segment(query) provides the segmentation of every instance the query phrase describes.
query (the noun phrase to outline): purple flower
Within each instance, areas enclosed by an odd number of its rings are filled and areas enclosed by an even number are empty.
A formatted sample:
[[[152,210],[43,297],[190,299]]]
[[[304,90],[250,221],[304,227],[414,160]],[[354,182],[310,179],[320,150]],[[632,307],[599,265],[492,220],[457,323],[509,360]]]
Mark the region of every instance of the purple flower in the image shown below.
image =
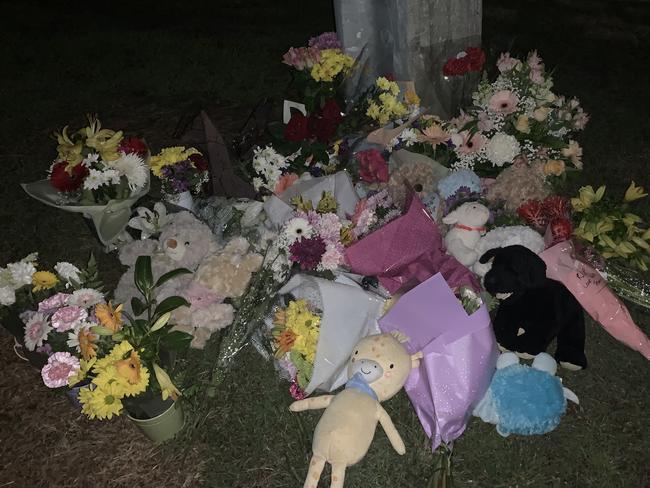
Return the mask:
[[[306,239],[303,238],[294,242],[289,248],[291,261],[299,263],[302,270],[313,270],[320,262],[322,257],[326,250],[326,245],[322,238],[317,236]]]
[[[335,32],[325,32],[316,37],[310,38],[308,45],[309,47],[313,47],[319,50],[330,49],[342,49],[343,47],[341,42]]]

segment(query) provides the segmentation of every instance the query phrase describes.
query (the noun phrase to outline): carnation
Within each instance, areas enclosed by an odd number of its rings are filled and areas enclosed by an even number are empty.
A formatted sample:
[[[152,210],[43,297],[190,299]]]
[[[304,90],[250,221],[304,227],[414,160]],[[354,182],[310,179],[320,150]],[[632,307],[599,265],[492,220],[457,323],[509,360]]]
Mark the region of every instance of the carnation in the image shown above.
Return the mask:
[[[14,304],[16,299],[15,293],[14,289],[8,286],[2,286],[0,289],[0,305],[5,306],[9,306]]]
[[[64,280],[69,282],[72,281],[79,282],[79,275],[81,271],[78,268],[72,264],[67,262],[58,262],[54,268],[58,275]]]
[[[41,369],[41,374],[45,385],[50,388],[59,388],[68,385],[68,379],[76,374],[80,368],[80,363],[78,359],[67,352],[56,352],[49,357],[47,364]]]
[[[88,318],[88,314],[86,310],[77,306],[67,306],[57,310],[51,317],[52,322],[52,326],[60,332],[66,331],[74,328],[83,321]]]
[[[515,137],[501,132],[496,134],[491,138],[486,147],[486,154],[491,163],[495,166],[501,167],[505,164],[512,163],[515,158],[521,151],[519,143]]]
[[[68,304],[85,308],[88,308],[93,306],[104,301],[104,297],[102,293],[96,290],[88,288],[84,288],[74,292],[69,299]]]
[[[68,300],[71,295],[63,293],[56,293],[56,294],[42,301],[38,305],[38,312],[50,313],[55,310],[67,305]]]
[[[16,289],[21,287],[32,283],[32,277],[36,270],[35,266],[30,262],[21,261],[14,263],[7,264],[7,268],[10,273]]]

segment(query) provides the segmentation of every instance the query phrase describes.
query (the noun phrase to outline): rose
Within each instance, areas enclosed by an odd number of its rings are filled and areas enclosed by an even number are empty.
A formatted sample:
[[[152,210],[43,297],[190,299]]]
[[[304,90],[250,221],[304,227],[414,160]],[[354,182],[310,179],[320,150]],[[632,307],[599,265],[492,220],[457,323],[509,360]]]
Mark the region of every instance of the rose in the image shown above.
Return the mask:
[[[208,163],[201,153],[196,153],[191,155],[188,158],[193,164],[196,169],[201,172],[206,171],[208,168]]]
[[[309,121],[306,116],[299,112],[295,112],[286,126],[284,130],[284,138],[289,141],[296,142],[302,141],[310,137]]]
[[[389,176],[388,165],[378,150],[374,149],[370,149],[358,152],[356,156],[359,162],[359,175],[362,180],[370,183],[377,182],[385,183],[389,181]]]
[[[126,154],[134,154],[138,155],[142,157],[146,156],[148,149],[145,143],[141,139],[134,137],[125,137],[120,143],[117,150]]]
[[[337,124],[332,121],[327,119],[323,117],[311,116],[309,119],[309,126],[311,133],[315,136],[318,141],[323,142],[328,142],[332,138],[335,133],[337,128]]]
[[[58,190],[64,192],[71,192],[80,188],[89,172],[88,168],[82,164],[78,164],[73,167],[69,173],[67,170],[68,163],[64,161],[53,165],[51,169],[49,180],[52,186]]]
[[[336,100],[330,97],[325,103],[322,110],[322,117],[327,120],[337,125],[341,122],[343,118],[340,107]]]
[[[479,47],[468,47],[466,50],[468,61],[470,71],[482,71],[486,58],[484,51]]]
[[[549,175],[559,176],[564,173],[565,169],[565,165],[564,161],[560,160],[551,160],[553,159],[547,161],[543,169],[544,174],[548,176]]]

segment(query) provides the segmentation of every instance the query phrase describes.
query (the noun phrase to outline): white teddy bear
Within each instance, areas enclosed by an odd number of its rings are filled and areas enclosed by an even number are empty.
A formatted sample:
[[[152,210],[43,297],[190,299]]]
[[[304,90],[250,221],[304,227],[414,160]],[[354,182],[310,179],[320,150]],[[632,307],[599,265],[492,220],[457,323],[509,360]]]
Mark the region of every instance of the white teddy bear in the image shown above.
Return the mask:
[[[473,265],[478,259],[480,255],[475,248],[481,237],[486,232],[485,225],[489,219],[490,213],[489,209],[483,205],[477,202],[468,202],[461,205],[443,218],[443,223],[454,226],[447,233],[445,237],[445,242],[448,253],[454,256],[463,265],[469,267]]]
[[[508,226],[496,228],[490,231],[481,238],[475,246],[475,250],[479,258],[486,252],[491,249],[515,245],[522,245],[537,254],[541,253],[545,248],[543,237],[538,232],[527,226],[518,225],[520,226]],[[481,278],[491,269],[491,262],[485,263],[481,263],[477,260],[471,269]]]

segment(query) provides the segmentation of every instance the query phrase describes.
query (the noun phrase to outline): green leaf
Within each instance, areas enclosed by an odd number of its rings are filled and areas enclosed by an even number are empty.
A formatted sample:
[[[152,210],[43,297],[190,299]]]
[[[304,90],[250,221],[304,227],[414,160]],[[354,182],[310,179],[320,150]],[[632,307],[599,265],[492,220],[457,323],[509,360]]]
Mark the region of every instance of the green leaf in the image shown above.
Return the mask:
[[[136,286],[143,295],[147,295],[151,289],[153,284],[153,278],[151,264],[151,256],[139,256],[136,261],[135,267],[134,280]]]
[[[158,287],[177,276],[184,274],[190,274],[193,272],[185,268],[179,268],[170,271],[166,273],[159,277],[159,278],[154,286],[154,288]]]
[[[154,332],[158,330],[164,326],[168,323],[171,317],[171,312],[166,312],[158,318],[152,327],[151,326],[150,332]]]
[[[183,298],[178,296],[170,296],[159,303],[155,310],[154,315],[161,315],[174,310],[182,306],[190,306],[189,302]]]
[[[113,331],[103,326],[99,325],[90,328],[91,331],[101,336],[111,336],[115,333]]]
[[[142,314],[146,309],[146,307],[142,301],[137,297],[132,297],[131,302],[131,308],[135,316],[138,316]]]
[[[170,350],[179,351],[188,348],[194,336],[185,332],[179,331],[172,331],[162,337],[160,341],[161,344],[165,349]]]

